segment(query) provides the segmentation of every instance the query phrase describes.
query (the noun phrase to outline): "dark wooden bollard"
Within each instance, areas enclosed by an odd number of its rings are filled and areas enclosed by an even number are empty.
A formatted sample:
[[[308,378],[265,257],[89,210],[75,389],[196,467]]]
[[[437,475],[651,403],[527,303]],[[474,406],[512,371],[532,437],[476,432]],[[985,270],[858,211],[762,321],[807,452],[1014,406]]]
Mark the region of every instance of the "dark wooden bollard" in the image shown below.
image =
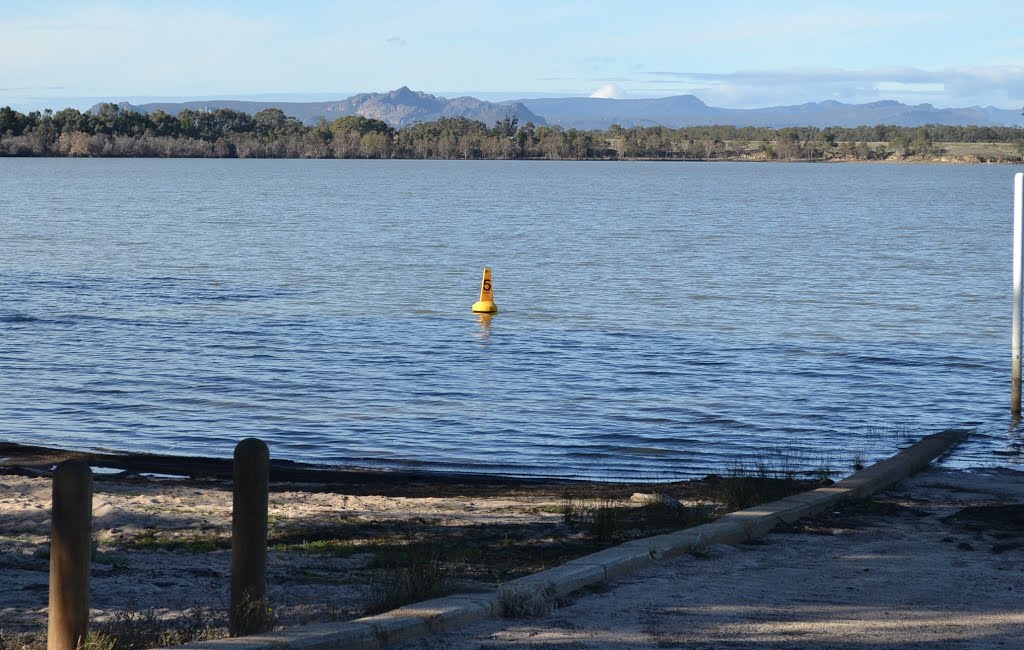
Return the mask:
[[[266,563],[269,472],[269,452],[265,443],[255,438],[248,438],[237,444],[234,454],[233,476],[234,482],[232,526],[232,565],[230,631],[231,636],[242,636],[269,630],[272,622],[272,616],[266,600]]]
[[[53,476],[52,496],[48,629],[48,650],[76,650],[84,645],[88,630],[89,619],[92,506],[92,473],[88,464],[79,460],[69,460],[58,464]]]

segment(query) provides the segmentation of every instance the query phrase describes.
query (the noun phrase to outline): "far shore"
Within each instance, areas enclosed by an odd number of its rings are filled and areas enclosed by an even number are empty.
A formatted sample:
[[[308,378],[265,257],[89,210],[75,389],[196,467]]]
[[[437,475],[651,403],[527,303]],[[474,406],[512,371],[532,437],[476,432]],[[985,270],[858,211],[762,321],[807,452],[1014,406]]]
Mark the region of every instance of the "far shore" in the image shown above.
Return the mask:
[[[352,157],[344,158],[289,156],[235,156],[229,157],[194,155],[106,155],[100,154],[65,156],[42,156],[11,154],[0,151],[0,159],[39,158],[75,159],[80,160],[102,159],[195,160],[199,159],[216,160],[337,160],[360,161],[400,160],[406,161],[487,162],[501,161],[530,162],[584,162],[603,163],[616,162],[631,163],[635,162],[680,163],[756,163],[779,164],[854,164],[889,165],[1024,165],[1024,156],[980,149],[977,153],[960,155],[918,155],[906,157],[862,158],[837,156],[828,158],[770,158],[760,154],[718,156],[710,158],[659,157],[614,157],[592,158],[531,157],[507,158],[409,158]],[[978,148],[992,143],[981,143]]]

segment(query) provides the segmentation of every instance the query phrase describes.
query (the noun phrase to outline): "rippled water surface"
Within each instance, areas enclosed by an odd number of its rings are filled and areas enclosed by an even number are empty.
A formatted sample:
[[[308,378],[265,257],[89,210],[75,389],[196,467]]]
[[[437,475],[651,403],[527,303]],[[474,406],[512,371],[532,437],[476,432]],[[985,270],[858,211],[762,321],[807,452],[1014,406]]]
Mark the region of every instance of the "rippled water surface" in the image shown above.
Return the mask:
[[[1022,436],[1009,420],[1010,270],[1013,166],[315,161],[89,160],[0,159],[0,439],[67,447],[226,455],[242,436],[263,437],[275,456],[322,463],[604,478],[685,478],[759,462],[845,471],[857,456],[869,462],[895,451],[909,438],[964,424],[976,433],[948,462],[964,465],[1021,464]],[[483,266],[492,266],[499,314],[487,323],[471,313]]]

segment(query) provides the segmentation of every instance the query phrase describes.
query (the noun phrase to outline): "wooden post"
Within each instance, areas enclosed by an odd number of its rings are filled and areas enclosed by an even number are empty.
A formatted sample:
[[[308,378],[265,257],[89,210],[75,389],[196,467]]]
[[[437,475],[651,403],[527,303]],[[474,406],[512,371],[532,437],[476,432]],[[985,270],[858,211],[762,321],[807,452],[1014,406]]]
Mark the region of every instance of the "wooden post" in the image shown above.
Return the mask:
[[[1024,227],[1024,173],[1016,173],[1014,179],[1013,273],[1013,289],[1014,293],[1012,345],[1012,374],[1011,407],[1012,414],[1019,417],[1021,413],[1021,329],[1022,307],[1022,280],[1024,280]]]
[[[242,636],[269,630],[272,618],[266,600],[266,562],[269,473],[269,452],[265,443],[255,438],[248,438],[237,444],[234,454],[233,477],[234,482],[232,528],[232,561],[230,631],[231,637]]]
[[[47,650],[76,650],[84,645],[88,631],[90,588],[92,504],[92,473],[88,464],[80,460],[70,460],[59,463],[53,475],[52,496],[48,629]]]

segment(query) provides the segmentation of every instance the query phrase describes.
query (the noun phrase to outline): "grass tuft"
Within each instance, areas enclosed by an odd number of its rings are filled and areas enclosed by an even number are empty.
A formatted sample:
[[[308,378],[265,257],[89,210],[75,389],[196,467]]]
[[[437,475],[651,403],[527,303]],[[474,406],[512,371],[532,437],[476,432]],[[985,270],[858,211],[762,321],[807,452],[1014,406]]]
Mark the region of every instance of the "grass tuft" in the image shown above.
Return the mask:
[[[687,527],[711,521],[711,508],[703,506],[684,506],[671,497],[654,492],[649,495],[649,499],[638,504],[634,499],[640,496],[639,492],[632,498],[617,493],[614,487],[598,487],[583,491],[572,491],[564,494],[561,508],[564,522],[572,527],[583,529],[598,542],[605,543],[626,538],[634,538]]]
[[[230,631],[233,637],[250,635],[273,630],[277,622],[277,617],[265,596],[256,598],[246,593],[237,607],[231,620]]]
[[[385,548],[377,556],[377,564],[382,567],[380,579],[372,586],[366,613],[373,614],[389,611],[404,605],[441,596],[449,592],[451,571],[450,563],[445,556],[444,548],[438,541],[428,542],[411,541],[405,545]]]
[[[505,585],[500,589],[499,596],[503,616],[509,618],[536,618],[548,616],[557,608],[557,602],[553,588],[549,585],[542,588],[532,585],[519,586]]]
[[[211,640],[227,636],[227,618],[211,609],[203,608],[193,608],[176,618],[161,618],[155,610],[128,610],[114,614],[109,620],[94,625],[88,636],[84,650],[139,650],[147,648],[174,646],[199,641]]]
[[[859,452],[854,454],[851,464],[852,469],[855,471],[860,471],[865,468],[865,464],[863,455]]]
[[[132,539],[124,543],[126,549],[180,551],[194,553],[205,553],[231,548],[231,541],[230,536],[203,535],[179,536],[160,535],[155,530],[144,530]]]
[[[177,618],[163,618],[154,610],[141,610],[131,609],[116,613],[106,621],[93,624],[80,650],[139,650],[180,645],[226,637],[228,632],[226,617],[212,609],[202,608],[192,608]],[[47,646],[46,632],[13,634],[0,629],[0,650],[45,650]]]
[[[740,469],[732,469],[727,477],[722,478],[718,487],[717,500],[722,504],[722,508],[728,512],[746,509],[795,494],[806,489],[806,485],[794,478],[778,478],[751,473]]]

